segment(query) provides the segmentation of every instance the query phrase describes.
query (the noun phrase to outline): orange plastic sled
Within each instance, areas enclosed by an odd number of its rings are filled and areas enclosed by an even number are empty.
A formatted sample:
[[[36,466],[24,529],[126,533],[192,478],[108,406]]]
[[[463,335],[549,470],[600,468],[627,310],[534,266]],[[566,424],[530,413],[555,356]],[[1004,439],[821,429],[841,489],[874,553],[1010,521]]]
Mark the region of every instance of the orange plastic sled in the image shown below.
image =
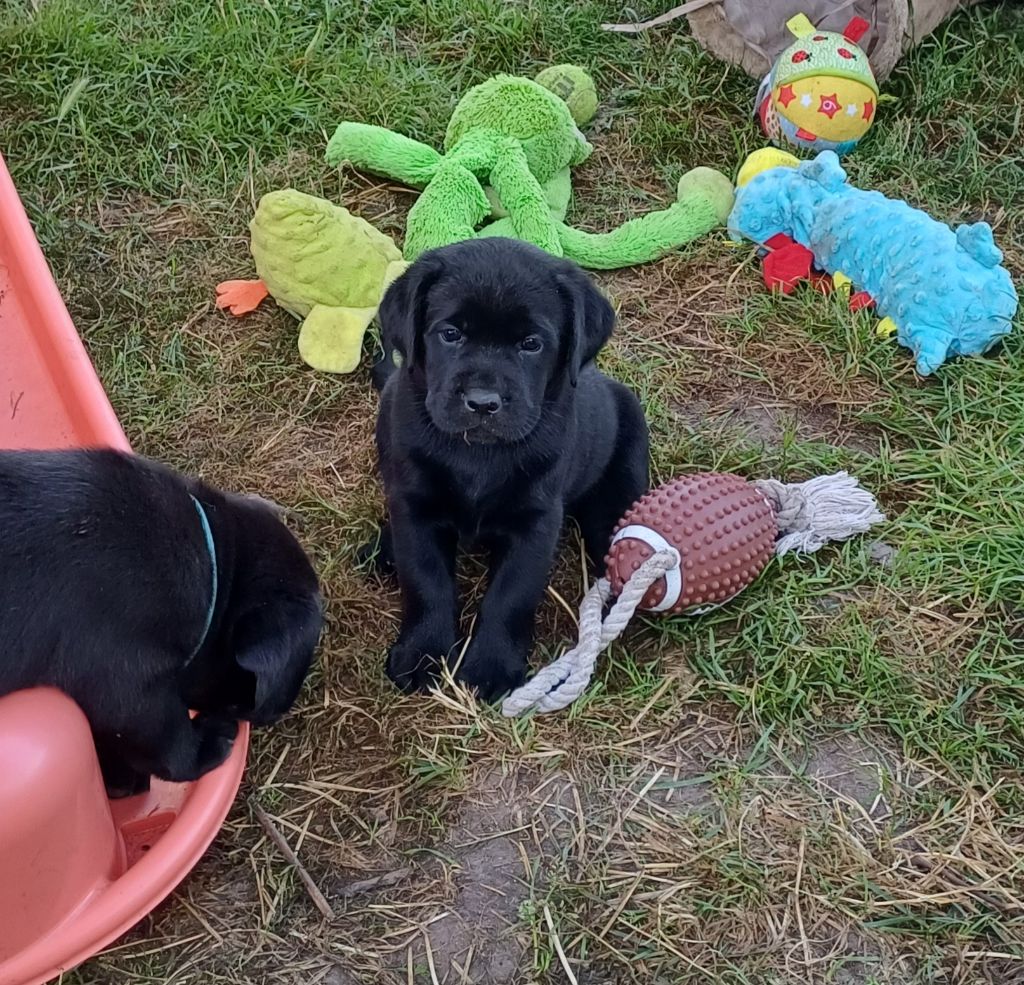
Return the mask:
[[[115,802],[107,801],[87,722],[75,704],[55,690],[34,690],[0,697],[0,985],[41,985],[91,956],[130,928],[171,892],[212,842],[236,794],[244,767],[249,730],[243,723],[229,761],[194,784],[173,785],[154,780],[150,793]],[[107,446],[128,449],[128,444],[61,299],[3,161],[0,156],[0,448]]]

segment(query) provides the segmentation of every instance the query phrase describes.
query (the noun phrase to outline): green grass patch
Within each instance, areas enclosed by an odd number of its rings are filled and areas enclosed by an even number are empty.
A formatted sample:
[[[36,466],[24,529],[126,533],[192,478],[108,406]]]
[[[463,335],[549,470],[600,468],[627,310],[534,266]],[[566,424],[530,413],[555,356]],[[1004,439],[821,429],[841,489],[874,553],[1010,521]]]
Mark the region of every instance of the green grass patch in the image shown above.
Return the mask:
[[[399,237],[412,195],[322,164],[326,138],[343,118],[381,124],[438,146],[459,95],[497,71],[527,74],[569,60],[593,70],[602,105],[588,132],[597,152],[579,171],[571,221],[599,230],[667,202],[681,172],[703,163],[730,173],[762,142],[749,117],[756,83],[701,52],[682,22],[632,38],[600,31],[601,22],[624,19],[620,4],[553,0],[386,0],[314,3],[45,0],[0,5],[0,145],[73,315],[135,448],[229,486],[268,493],[288,504],[324,575],[331,627],[299,713],[254,743],[249,781],[280,816],[321,884],[416,865],[412,880],[371,898],[346,899],[337,925],[325,929],[241,805],[224,836],[177,898],[117,950],[68,977],[70,982],[170,981],[190,966],[212,981],[407,981],[404,950],[477,874],[431,862],[482,770],[530,777],[520,832],[534,866],[518,910],[535,982],[564,981],[552,926],[572,965],[596,982],[907,983],[1020,980],[1024,876],[1018,854],[1024,795],[1024,353],[1019,326],[999,350],[917,380],[906,351],[875,336],[873,321],[811,291],[780,299],[765,293],[750,252],[712,236],[657,264],[600,277],[620,309],[620,329],[602,364],[638,392],[650,417],[655,475],[714,469],[797,480],[845,467],[879,495],[891,519],[876,535],[896,551],[887,565],[871,559],[871,537],[776,563],[736,602],[700,619],[640,620],[602,662],[592,690],[565,716],[511,723],[461,702],[398,701],[380,671],[399,608],[395,591],[353,570],[354,552],[382,510],[370,436],[375,405],[365,366],[350,378],[319,377],[298,362],[295,321],[271,306],[239,322],[212,309],[214,283],[250,271],[246,224],[259,194],[286,185],[337,199]],[[979,5],[953,18],[907,55],[890,80],[877,126],[847,163],[851,178],[955,222],[989,219],[1018,283],[1024,266],[1024,11],[1011,4]],[[827,738],[868,759],[867,739],[881,744],[884,780],[873,807],[828,793],[826,780],[795,776]],[[574,627],[553,601],[543,610],[537,653],[552,657]],[[572,607],[582,588],[575,558],[558,569],[554,586]],[[543,783],[570,776],[576,793],[559,800]],[[431,966],[419,951],[409,966],[426,982]],[[554,800],[565,828],[539,822]]]

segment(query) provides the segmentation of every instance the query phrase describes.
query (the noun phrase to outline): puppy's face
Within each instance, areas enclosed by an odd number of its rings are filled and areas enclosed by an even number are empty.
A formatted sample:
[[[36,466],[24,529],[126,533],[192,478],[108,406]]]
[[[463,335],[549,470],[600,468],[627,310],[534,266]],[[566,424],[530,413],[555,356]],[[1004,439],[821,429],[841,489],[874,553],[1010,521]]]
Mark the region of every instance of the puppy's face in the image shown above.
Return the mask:
[[[468,443],[512,443],[526,438],[539,424],[546,401],[564,387],[574,385],[579,368],[593,358],[610,333],[613,322],[612,309],[577,267],[518,241],[496,238],[463,242],[425,255],[390,289],[380,311],[385,340],[402,354],[404,371],[414,375],[424,394],[424,405],[433,426],[444,433],[463,436]]]
[[[529,294],[524,289],[511,290],[505,298],[484,289],[467,294],[439,288],[432,291],[425,342],[426,408],[435,427],[444,432],[462,434],[468,442],[513,442],[531,434],[540,419],[545,393],[559,366],[563,342],[556,308],[553,319],[529,304]]]
[[[235,515],[237,535],[236,565],[218,653],[207,665],[193,668],[190,706],[200,710],[214,711],[263,726],[281,718],[294,704],[312,661],[324,621],[318,582],[310,561],[296,539],[279,519],[280,508],[254,497],[227,495],[226,500]]]

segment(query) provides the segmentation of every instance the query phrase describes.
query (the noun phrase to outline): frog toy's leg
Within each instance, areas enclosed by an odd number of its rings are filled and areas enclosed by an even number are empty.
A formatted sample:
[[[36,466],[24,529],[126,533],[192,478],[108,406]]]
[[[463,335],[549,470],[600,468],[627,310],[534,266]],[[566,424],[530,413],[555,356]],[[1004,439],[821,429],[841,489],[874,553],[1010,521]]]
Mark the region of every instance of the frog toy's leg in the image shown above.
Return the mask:
[[[516,238],[529,242],[556,256],[563,256],[563,248],[559,235],[559,225],[555,220],[544,189],[530,170],[524,150],[518,140],[507,139],[501,143],[490,177],[490,184],[508,212],[508,221]]]
[[[232,280],[219,283],[216,287],[216,306],[220,309],[227,308],[233,316],[240,316],[255,310],[264,299],[269,296],[269,292],[264,282],[260,279],[254,280]]]
[[[414,188],[423,188],[430,182],[442,160],[442,155],[427,145],[381,127],[344,121],[338,127],[328,143],[325,156],[328,164],[335,166],[347,161],[354,168],[392,179]]]
[[[459,163],[446,159],[437,171],[434,177],[413,205],[408,216],[403,254],[407,261],[412,261],[428,250],[473,238],[476,234],[476,229],[490,213],[490,204],[478,178]]]
[[[542,186],[552,219],[555,223],[560,224],[566,215],[572,192],[570,170],[566,167],[557,172],[549,181]],[[507,211],[492,188],[488,185],[485,189],[492,208],[491,214],[496,219],[485,226],[477,233],[478,237],[499,237],[516,238],[517,234]]]
[[[564,221],[572,195],[571,174],[568,166],[556,172],[550,179],[541,186],[551,214],[555,221]],[[496,221],[508,217],[508,211],[493,188],[488,185],[485,189],[491,208],[491,215]],[[501,229],[506,231],[491,232],[491,226],[486,226],[479,235],[513,236],[510,225],[502,225]]]
[[[377,311],[376,307],[358,308],[335,307],[316,305],[311,309],[301,325],[298,343],[300,356],[310,367],[325,372],[344,374],[352,372],[359,363],[364,335]]]
[[[667,209],[631,219],[610,233],[591,234],[562,225],[558,228],[565,256],[590,269],[615,269],[654,260],[723,224],[731,211],[733,202],[733,186],[725,176],[709,168],[696,168],[679,179],[678,200]]]

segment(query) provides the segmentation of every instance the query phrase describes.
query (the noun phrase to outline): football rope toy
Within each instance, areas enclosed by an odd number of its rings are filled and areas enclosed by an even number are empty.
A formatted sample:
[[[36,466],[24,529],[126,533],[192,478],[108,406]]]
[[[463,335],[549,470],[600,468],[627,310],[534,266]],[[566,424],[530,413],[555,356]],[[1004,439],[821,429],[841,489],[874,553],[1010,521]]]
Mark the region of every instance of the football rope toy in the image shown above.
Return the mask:
[[[773,557],[794,551],[813,552],[825,545],[864,532],[885,519],[872,495],[845,471],[791,485],[772,480],[748,481],[732,474],[708,473],[680,477],[646,494],[625,515],[616,527],[606,561],[606,575],[592,586],[581,602],[578,643],[503,700],[502,713],[508,717],[561,710],[577,699],[590,683],[598,656],[623,632],[636,610],[671,614],[700,615],[725,603],[755,579]],[[616,599],[603,619],[604,608],[612,597]]]

